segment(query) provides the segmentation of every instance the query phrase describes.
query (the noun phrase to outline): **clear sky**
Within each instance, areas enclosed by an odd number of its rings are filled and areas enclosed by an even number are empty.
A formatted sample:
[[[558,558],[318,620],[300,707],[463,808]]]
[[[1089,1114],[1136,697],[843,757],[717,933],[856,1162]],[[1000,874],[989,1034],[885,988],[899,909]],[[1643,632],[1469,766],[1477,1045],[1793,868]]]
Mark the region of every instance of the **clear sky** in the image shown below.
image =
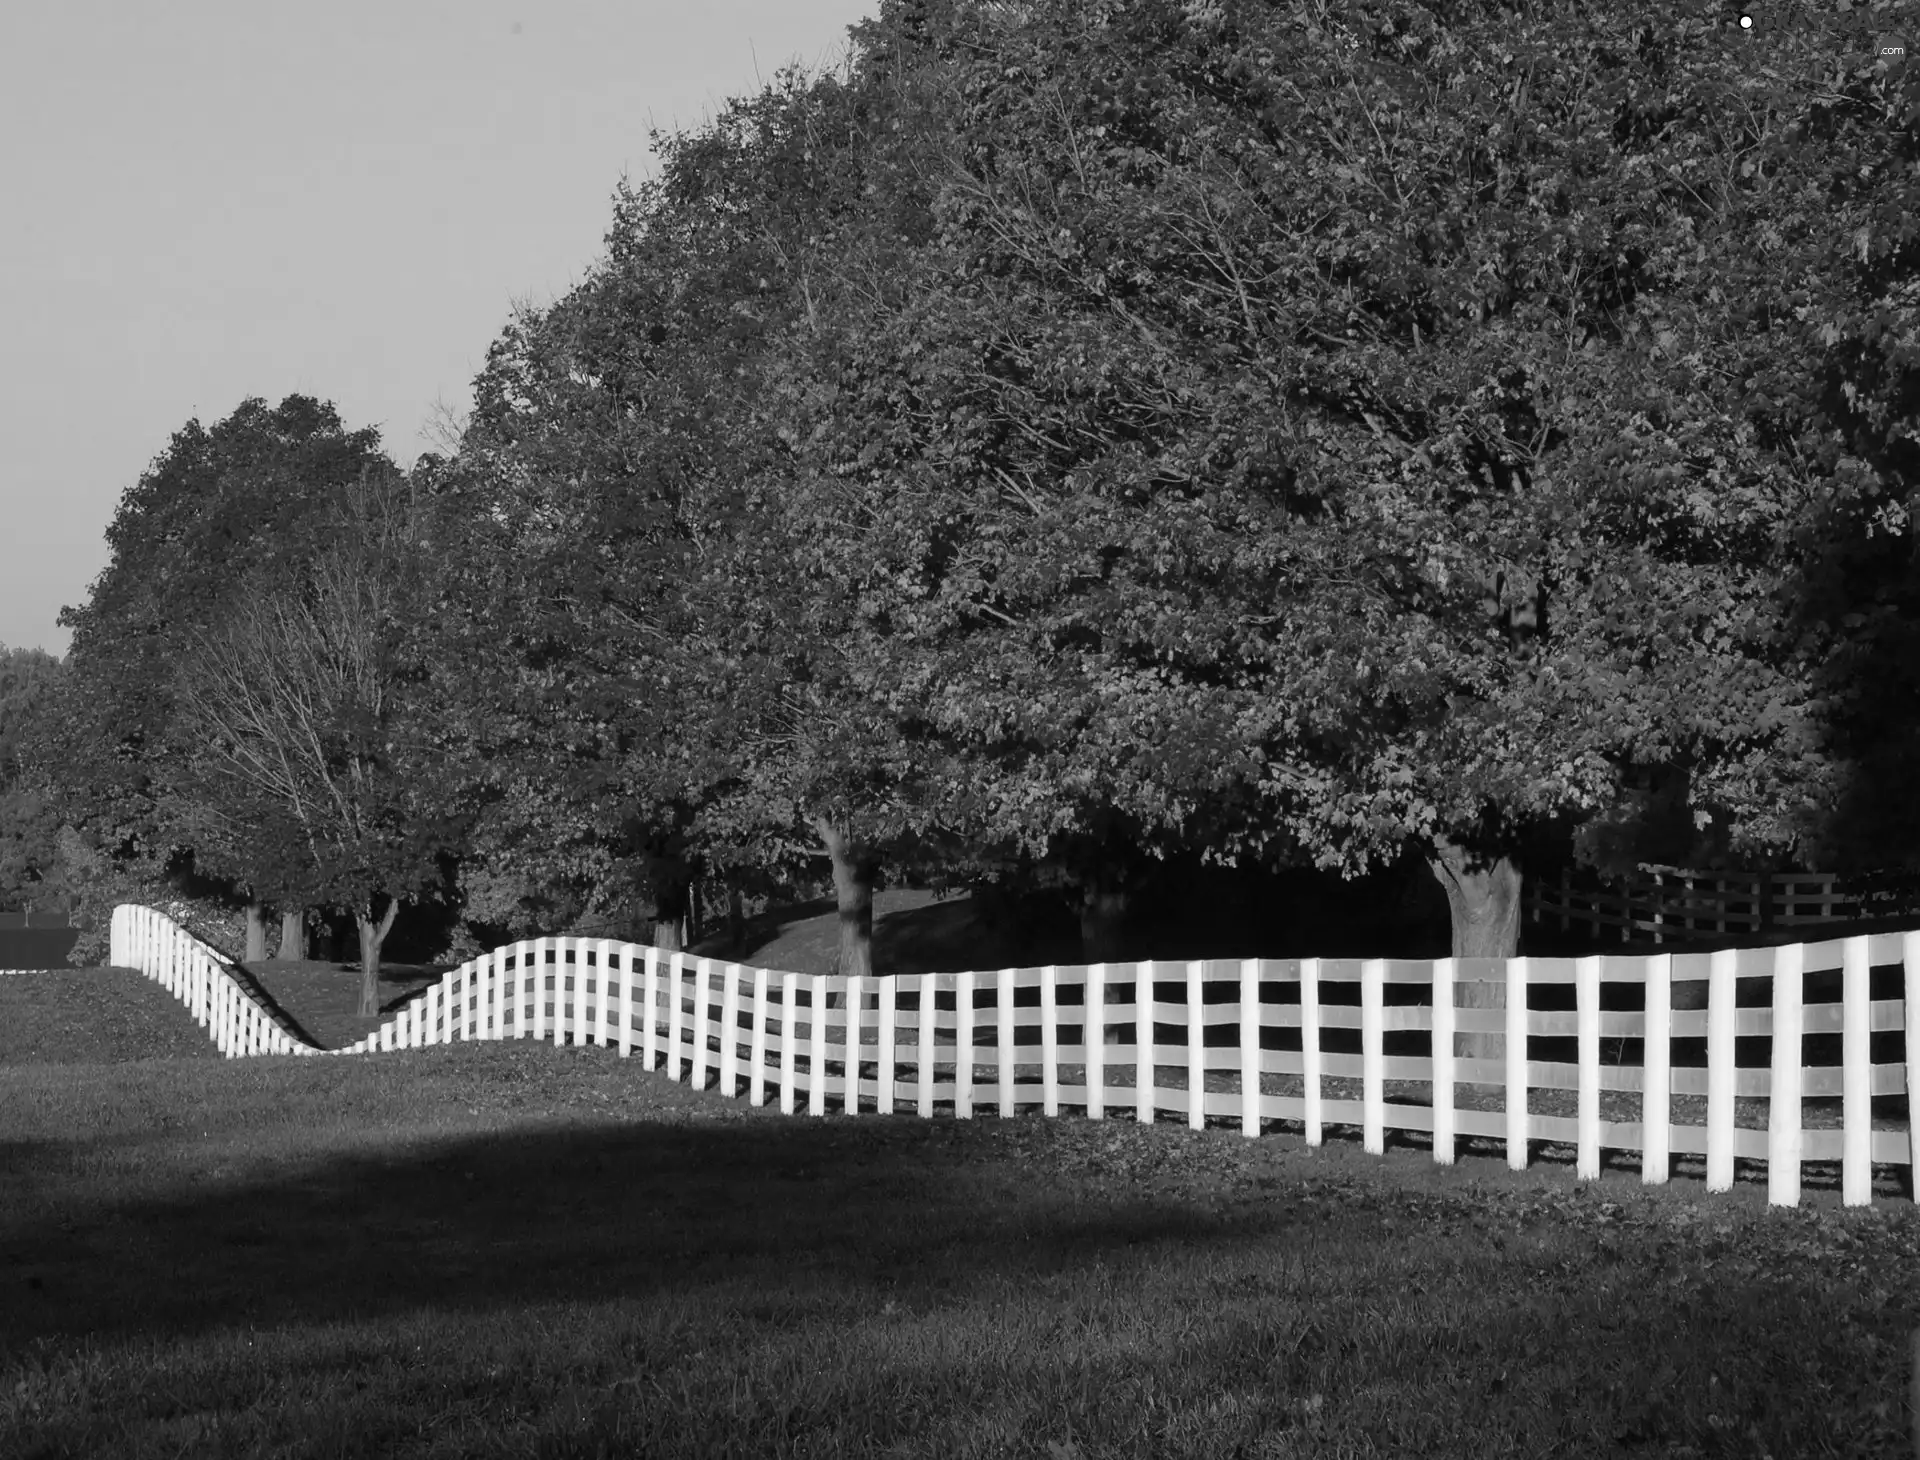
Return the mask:
[[[472,380],[516,300],[545,304],[578,279],[599,253],[618,179],[653,174],[648,128],[694,128],[794,59],[814,68],[843,58],[847,26],[878,9],[878,0],[347,0],[300,6],[256,0],[64,0],[9,8],[0,25],[0,415],[0,643],[66,652],[59,608],[82,601],[107,558],[103,533],[125,491],[191,417],[211,426],[246,398],[303,393],[334,401],[350,429],[373,424],[402,466],[426,448],[437,402],[464,410]]]

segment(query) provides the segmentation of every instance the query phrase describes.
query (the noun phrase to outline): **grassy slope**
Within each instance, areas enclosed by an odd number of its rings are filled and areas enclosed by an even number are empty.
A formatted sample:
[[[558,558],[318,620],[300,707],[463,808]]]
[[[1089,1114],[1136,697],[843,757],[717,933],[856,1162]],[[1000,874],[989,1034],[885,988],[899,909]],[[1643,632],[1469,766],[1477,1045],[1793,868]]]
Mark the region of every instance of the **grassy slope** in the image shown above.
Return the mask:
[[[1285,1130],[1251,1143],[1228,1131],[1078,1119],[787,1118],[675,1083],[594,1049],[482,1044],[344,1061],[179,1059],[204,1038],[166,996],[90,1048],[76,998],[137,998],[153,985],[124,974],[71,974],[67,1002],[28,981],[0,980],[0,1027],[67,1028],[59,1047],[0,1042],[0,1455],[813,1455],[1095,1456],[1911,1454],[1902,1402],[1909,1336],[1920,1320],[1920,1217],[1904,1201],[1853,1214],[1818,1192],[1800,1212],[1768,1212],[1757,1184],[1709,1198],[1691,1181],[1650,1193],[1622,1172],[1580,1189],[1561,1165],[1516,1175],[1485,1154],[1444,1169],[1413,1147],[1372,1159],[1341,1139],[1315,1151]],[[754,959],[805,971],[817,924],[762,944]],[[130,1030],[181,1043],[150,1059]]]

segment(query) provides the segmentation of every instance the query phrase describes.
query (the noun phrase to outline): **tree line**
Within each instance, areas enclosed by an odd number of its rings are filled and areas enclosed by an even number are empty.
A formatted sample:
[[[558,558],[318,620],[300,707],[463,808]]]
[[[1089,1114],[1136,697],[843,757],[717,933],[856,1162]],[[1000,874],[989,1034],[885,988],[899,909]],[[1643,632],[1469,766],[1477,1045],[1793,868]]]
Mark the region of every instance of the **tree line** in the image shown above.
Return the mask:
[[[1186,0],[885,0],[832,72],[788,71],[699,130],[655,136],[658,178],[618,190],[602,257],[554,304],[517,310],[491,348],[458,439],[405,471],[316,400],[249,401],[210,430],[190,421],[122,501],[90,600],[63,615],[74,641],[5,761],[9,878],[66,877],[104,899],[187,861],[249,908],[252,954],[271,910],[342,909],[358,923],[370,1010],[381,944],[405,902],[454,898],[475,923],[527,930],[645,901],[670,926],[697,877],[766,892],[831,868],[846,972],[869,972],[872,890],[882,875],[1066,887],[1097,960],[1148,869],[1172,856],[1356,874],[1417,852],[1447,893],[1457,956],[1516,952],[1522,877],[1543,836],[1603,866],[1676,806],[1706,858],[1795,860],[1836,870],[1909,864],[1913,752],[1914,82],[1874,56],[1865,13],[1808,18],[1751,43],[1712,6]]]

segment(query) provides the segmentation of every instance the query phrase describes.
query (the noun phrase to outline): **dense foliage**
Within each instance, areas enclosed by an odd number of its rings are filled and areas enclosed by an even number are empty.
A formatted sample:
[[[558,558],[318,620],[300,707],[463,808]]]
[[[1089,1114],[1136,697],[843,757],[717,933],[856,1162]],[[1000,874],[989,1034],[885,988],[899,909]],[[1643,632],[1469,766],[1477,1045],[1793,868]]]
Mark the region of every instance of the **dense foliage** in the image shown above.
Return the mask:
[[[701,131],[656,139],[661,176],[619,193],[603,259],[552,307],[518,312],[490,353],[459,448],[415,469],[425,547],[403,638],[413,703],[435,706],[413,779],[476,817],[428,840],[457,856],[469,915],[518,932],[646,903],[670,921],[701,874],[767,890],[831,865],[846,920],[845,967],[864,967],[867,904],[879,876],[1052,878],[1077,889],[1091,948],[1155,860],[1179,855],[1356,873],[1414,852],[1448,890],[1458,954],[1514,951],[1520,877],[1539,846],[1631,862],[1663,819],[1699,859],[1885,864],[1914,854],[1903,813],[1915,776],[1911,539],[1914,82],[1870,53],[1895,4],[1744,36],[1716,7],[1131,0],[886,0],[834,74],[787,73]],[[115,520],[115,563],[73,619],[75,823],[120,846],[187,844],[259,895],[283,896],[267,845],[287,824],[258,808],[247,836],[218,847],[204,776],[169,802],[170,647],[219,628],[233,583],[271,598],[314,553],[308,508],[378,456],[320,406],[294,401],[180,435]]]

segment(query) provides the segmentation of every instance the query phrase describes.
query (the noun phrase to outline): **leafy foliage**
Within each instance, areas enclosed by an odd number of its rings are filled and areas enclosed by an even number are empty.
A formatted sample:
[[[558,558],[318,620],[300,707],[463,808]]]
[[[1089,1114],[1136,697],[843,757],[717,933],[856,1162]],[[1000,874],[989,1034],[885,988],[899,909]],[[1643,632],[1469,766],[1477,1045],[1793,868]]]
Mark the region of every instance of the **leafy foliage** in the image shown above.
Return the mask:
[[[60,660],[42,650],[0,646],[0,900],[29,902],[58,894],[55,803],[22,762],[21,747],[36,720],[45,720],[54,713],[53,693],[64,671]]]
[[[291,395],[274,408],[250,398],[210,430],[191,420],[123,498],[107,534],[111,557],[84,604],[64,609],[60,622],[74,633],[59,712],[43,723],[27,750],[60,801],[60,815],[105,855],[153,868],[166,866],[191,846],[173,784],[181,769],[181,740],[173,734],[176,697],[175,672],[198,637],[222,630],[240,606],[288,579],[313,555],[319,513],[367,468],[392,470],[379,451],[377,431],[347,432],[331,405]],[[228,866],[241,888],[265,882],[260,869]]]

